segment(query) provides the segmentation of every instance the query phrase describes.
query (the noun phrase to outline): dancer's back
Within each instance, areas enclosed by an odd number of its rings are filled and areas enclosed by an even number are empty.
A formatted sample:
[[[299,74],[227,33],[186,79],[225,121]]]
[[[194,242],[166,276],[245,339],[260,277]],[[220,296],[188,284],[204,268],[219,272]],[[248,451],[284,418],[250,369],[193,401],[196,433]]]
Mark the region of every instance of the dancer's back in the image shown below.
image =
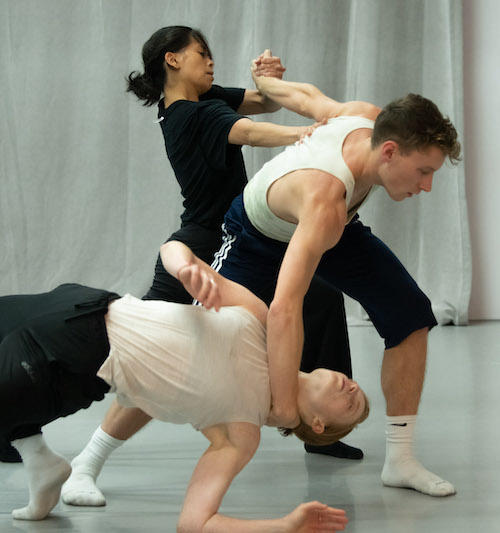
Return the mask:
[[[265,329],[256,317],[242,307],[224,307],[218,312],[208,311],[201,307],[160,301],[144,301],[127,295],[109,306],[106,323],[111,348],[110,355],[97,374],[109,383],[123,405],[138,407],[154,418],[174,423],[190,423],[198,430],[218,423],[241,421],[250,422],[259,426],[264,424],[270,408],[270,395],[265,336]]]

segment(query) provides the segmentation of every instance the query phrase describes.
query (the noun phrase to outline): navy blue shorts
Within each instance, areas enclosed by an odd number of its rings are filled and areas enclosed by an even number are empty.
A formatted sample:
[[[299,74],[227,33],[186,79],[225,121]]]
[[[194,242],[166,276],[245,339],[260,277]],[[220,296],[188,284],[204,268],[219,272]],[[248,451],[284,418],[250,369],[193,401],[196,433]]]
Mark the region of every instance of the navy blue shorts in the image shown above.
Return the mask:
[[[317,268],[316,276],[358,301],[366,311],[379,334],[384,340],[387,349],[398,345],[413,332],[426,327],[430,329],[437,324],[430,301],[397,258],[383,242],[371,233],[371,229],[363,225],[357,214],[346,227],[340,240],[335,247],[325,252]],[[252,226],[244,210],[241,194],[233,202],[225,218],[223,243],[214,260],[213,267],[226,277],[243,285],[265,301],[271,301],[273,296],[281,263],[288,244],[268,238]]]

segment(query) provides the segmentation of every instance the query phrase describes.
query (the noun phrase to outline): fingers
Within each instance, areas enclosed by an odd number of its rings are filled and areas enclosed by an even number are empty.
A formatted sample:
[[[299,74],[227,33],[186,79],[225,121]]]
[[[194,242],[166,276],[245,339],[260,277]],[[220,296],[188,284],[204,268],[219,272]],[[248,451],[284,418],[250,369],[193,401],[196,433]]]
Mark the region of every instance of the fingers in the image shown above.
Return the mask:
[[[314,126],[310,126],[308,127],[304,127],[299,139],[299,143],[302,143],[306,137],[311,136],[315,128]]]
[[[305,504],[304,503],[306,513],[312,518],[315,527],[315,531],[343,531],[348,522],[345,511],[340,509],[333,508],[319,502],[310,502]]]
[[[320,126],[325,125],[328,123],[328,119],[326,118],[324,118],[319,121],[318,121],[313,124],[313,128],[316,128]]]
[[[201,303],[208,309],[214,307],[217,312],[220,308],[220,292],[218,286],[215,281],[211,278],[208,279],[209,285],[209,290],[205,302]]]
[[[200,272],[200,281],[199,288],[197,292],[196,298],[205,308],[210,309],[215,306],[217,311],[220,303],[220,298],[218,289],[217,285],[211,275],[210,275],[205,272]]]
[[[203,270],[197,265],[189,265],[181,269],[178,275],[179,279],[191,296],[200,302],[206,308],[210,310],[213,306],[217,312],[220,308],[221,298],[219,288],[213,277],[212,272]]]
[[[196,298],[204,307],[209,308],[207,305],[212,285],[209,278],[204,273],[200,273],[198,289],[196,292]]]
[[[327,124],[328,120],[327,119],[323,119],[322,121],[316,122],[312,125],[307,127],[304,127],[301,135],[298,142],[302,143],[306,136],[311,136],[314,131],[320,126]]]
[[[252,62],[252,71],[256,76],[275,77],[282,78],[283,74],[286,70],[281,63],[281,59],[278,57],[272,56],[270,49],[266,49],[259,57]]]

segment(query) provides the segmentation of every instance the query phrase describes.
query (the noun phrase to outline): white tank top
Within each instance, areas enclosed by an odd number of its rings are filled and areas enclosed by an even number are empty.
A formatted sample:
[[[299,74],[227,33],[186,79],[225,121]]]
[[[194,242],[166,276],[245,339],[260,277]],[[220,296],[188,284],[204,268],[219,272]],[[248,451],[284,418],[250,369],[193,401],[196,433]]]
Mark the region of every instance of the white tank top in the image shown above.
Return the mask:
[[[319,169],[335,176],[344,184],[346,191],[346,205],[348,209],[348,223],[368,196],[367,194],[356,206],[350,206],[351,200],[355,185],[353,176],[342,156],[342,149],[346,136],[356,129],[365,128],[373,129],[374,121],[363,117],[349,116],[341,116],[329,120],[327,124],[316,129],[310,137],[306,137],[302,143],[298,142],[288,147],[264,165],[246,186],[243,195],[245,210],[250,221],[260,232],[270,238],[284,242],[289,242],[296,228],[296,224],[288,222],[276,216],[269,207],[267,201],[267,193],[270,187],[276,180],[293,171],[303,169]]]
[[[178,424],[190,423],[198,430],[218,423],[247,422],[260,426],[265,423],[270,409],[271,401],[266,346],[265,328],[253,314],[241,307],[223,307],[218,313],[201,307],[154,300],[142,301],[128,294],[109,305],[106,323],[111,350],[109,355],[97,374],[108,383],[122,405],[129,407],[138,407],[154,418]]]

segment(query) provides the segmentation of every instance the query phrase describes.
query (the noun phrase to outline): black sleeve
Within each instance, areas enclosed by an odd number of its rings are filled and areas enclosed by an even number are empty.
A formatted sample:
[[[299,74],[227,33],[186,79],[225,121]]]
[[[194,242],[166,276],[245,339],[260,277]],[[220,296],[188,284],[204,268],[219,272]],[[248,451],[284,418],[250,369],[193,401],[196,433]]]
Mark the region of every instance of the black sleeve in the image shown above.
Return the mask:
[[[226,104],[219,100],[210,100],[201,105],[198,109],[198,138],[201,149],[210,165],[215,168],[224,169],[226,166],[226,149],[228,142],[228,135],[234,123],[244,117],[235,112]]]
[[[212,99],[219,99],[224,101],[228,105],[235,111],[239,108],[244,99],[245,89],[237,88],[226,88],[216,85],[212,85],[211,89],[199,97],[200,101],[204,101]]]

